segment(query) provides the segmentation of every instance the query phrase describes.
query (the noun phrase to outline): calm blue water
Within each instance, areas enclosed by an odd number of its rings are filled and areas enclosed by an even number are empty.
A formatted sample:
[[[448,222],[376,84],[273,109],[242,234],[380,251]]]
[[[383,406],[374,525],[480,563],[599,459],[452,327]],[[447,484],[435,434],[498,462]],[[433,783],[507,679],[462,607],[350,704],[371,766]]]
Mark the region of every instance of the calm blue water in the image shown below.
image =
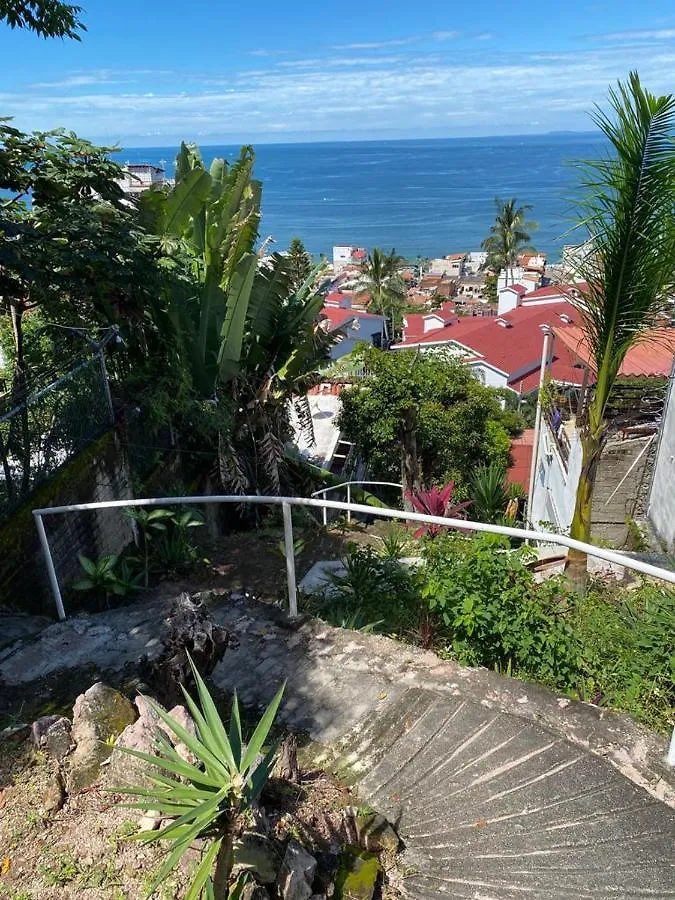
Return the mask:
[[[406,257],[446,255],[451,252],[478,248],[494,219],[494,198],[516,196],[520,202],[533,204],[532,218],[540,224],[532,243],[555,258],[562,244],[575,239],[566,234],[574,221],[571,201],[579,181],[573,162],[603,155],[602,138],[591,134],[561,134],[543,136],[263,145],[256,148],[256,175],[263,183],[261,238],[273,234],[278,249],[286,247],[294,235],[301,238],[310,252],[330,254],[333,243],[393,248]],[[172,174],[176,148],[126,148],[117,155],[121,161],[158,163],[163,160],[168,174]],[[202,150],[207,165],[215,156],[234,157],[239,147],[213,145]]]

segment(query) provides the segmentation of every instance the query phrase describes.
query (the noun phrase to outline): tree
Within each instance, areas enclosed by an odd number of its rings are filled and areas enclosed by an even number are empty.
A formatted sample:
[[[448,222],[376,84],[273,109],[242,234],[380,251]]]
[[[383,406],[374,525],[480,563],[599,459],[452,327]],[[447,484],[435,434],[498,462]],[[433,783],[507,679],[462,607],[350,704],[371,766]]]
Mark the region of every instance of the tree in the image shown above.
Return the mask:
[[[518,207],[516,197],[503,202],[497,197],[495,204],[497,211],[495,222],[491,227],[489,236],[484,239],[481,246],[488,253],[487,264],[498,271],[505,271],[507,285],[510,277],[513,284],[513,269],[516,264],[519,253],[525,249],[531,238],[529,232],[537,227],[536,223],[526,221],[526,215],[532,208],[531,204]]]
[[[312,260],[303,243],[299,238],[293,238],[291,242],[287,256],[289,261],[292,283],[295,290],[299,290],[314,268]]]
[[[44,38],[55,37],[66,37],[76,40],[82,40],[79,32],[87,29],[79,19],[79,15],[82,11],[81,7],[56,0],[0,0],[0,21],[5,21],[9,27],[29,30]]]
[[[502,423],[502,413],[496,393],[478,382],[467,368],[454,360],[410,351],[381,351],[367,347],[363,352],[363,364],[368,375],[357,386],[343,392],[339,426],[365,462],[372,476],[388,480],[400,480],[406,494],[415,494],[421,487],[455,481],[460,494],[466,495],[472,472],[476,465],[495,459],[507,465],[510,442],[508,433]]]
[[[369,309],[385,316],[385,337],[388,341],[393,340],[396,330],[401,324],[405,301],[405,286],[399,275],[399,269],[405,260],[392,249],[388,255],[375,247],[369,254],[361,276],[357,284],[357,290],[367,292],[370,297]]]
[[[286,471],[286,447],[292,436],[290,405],[295,402],[305,427],[311,427],[311,418],[301,397],[319,379],[318,368],[338,334],[321,329],[317,318],[324,299],[311,291],[312,273],[296,291],[289,256],[276,253],[261,263],[254,251],[260,212],[261,184],[252,178],[254,154],[250,147],[242,148],[239,159],[231,166],[217,158],[206,171],[197,147],[183,144],[177,158],[175,187],[171,191],[147,192],[141,199],[142,218],[156,233],[172,264],[192,272],[192,280],[169,297],[169,317],[178,337],[180,362],[190,377],[197,404],[208,404],[222,483],[235,493],[278,493]]]
[[[637,73],[631,73],[628,81],[609,91],[610,114],[598,110],[593,119],[610,143],[614,154],[586,165],[585,185],[589,193],[580,208],[582,224],[589,232],[591,249],[579,266],[587,285],[579,304],[586,340],[591,352],[596,380],[581,426],[582,462],[570,535],[586,543],[590,540],[592,503],[597,468],[606,439],[605,410],[624,358],[631,347],[649,337],[649,330],[656,326],[675,289],[675,95],[655,96],[643,88]],[[586,555],[578,551],[568,550],[567,574],[579,591],[584,589],[587,577]]]

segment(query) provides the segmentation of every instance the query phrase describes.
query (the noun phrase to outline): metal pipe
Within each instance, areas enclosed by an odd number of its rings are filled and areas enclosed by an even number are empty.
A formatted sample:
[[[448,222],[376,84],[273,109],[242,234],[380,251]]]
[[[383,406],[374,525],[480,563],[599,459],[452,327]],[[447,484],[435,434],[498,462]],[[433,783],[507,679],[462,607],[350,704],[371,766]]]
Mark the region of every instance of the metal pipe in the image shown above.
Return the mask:
[[[351,483],[347,483],[347,489],[346,498],[348,507],[347,516],[347,523],[350,524],[351,522]]]
[[[43,552],[47,569],[49,579],[56,605],[58,616],[60,620],[66,620],[66,615],[51,552],[44,525],[42,515],[34,510],[33,514],[35,519],[39,537]]]
[[[533,526],[532,513],[532,507],[537,466],[542,414],[541,405],[541,398],[549,356],[549,350],[553,333],[549,326],[545,325],[542,328],[544,334],[540,372],[533,441],[533,448],[530,471],[527,507],[527,523]]]
[[[377,517],[440,525],[461,530],[500,534],[507,536],[556,544],[581,551],[590,555],[671,583],[675,583],[675,571],[663,569],[630,557],[620,552],[594,546],[563,535],[459,519],[453,519],[399,510],[356,504],[352,504],[352,511]],[[42,516],[95,509],[221,503],[265,505],[282,505],[286,503],[297,506],[333,509],[346,512],[347,504],[343,502],[311,498],[267,496],[259,495],[206,495],[198,496],[147,498],[97,502],[38,509],[33,512]]]
[[[293,534],[292,515],[291,503],[285,500],[282,504],[286,566],[288,595],[289,603],[289,613],[291,617],[296,617],[298,613],[295,562],[295,551]]]

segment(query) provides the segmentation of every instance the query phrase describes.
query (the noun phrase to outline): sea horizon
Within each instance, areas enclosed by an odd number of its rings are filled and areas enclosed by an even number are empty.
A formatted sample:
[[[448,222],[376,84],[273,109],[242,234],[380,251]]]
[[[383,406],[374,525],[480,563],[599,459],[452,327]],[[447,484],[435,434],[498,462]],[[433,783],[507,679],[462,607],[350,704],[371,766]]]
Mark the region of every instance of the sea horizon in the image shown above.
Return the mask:
[[[407,258],[444,256],[453,252],[478,250],[495,217],[495,197],[517,197],[519,204],[532,204],[531,219],[540,225],[532,234],[531,245],[547,253],[552,262],[559,258],[562,245],[582,239],[569,233],[574,223],[574,198],[578,195],[579,173],[573,162],[601,155],[607,147],[597,132],[565,132],[512,136],[319,141],[252,144],[256,153],[255,176],[264,183],[260,237],[273,236],[272,249],[285,249],[293,237],[299,237],[313,256],[330,255],[334,244],[394,249]],[[163,166],[168,176],[172,176],[178,145],[151,147],[126,147],[112,155],[120,162],[145,162]],[[243,144],[238,143],[199,145],[207,166],[217,155],[233,160]]]

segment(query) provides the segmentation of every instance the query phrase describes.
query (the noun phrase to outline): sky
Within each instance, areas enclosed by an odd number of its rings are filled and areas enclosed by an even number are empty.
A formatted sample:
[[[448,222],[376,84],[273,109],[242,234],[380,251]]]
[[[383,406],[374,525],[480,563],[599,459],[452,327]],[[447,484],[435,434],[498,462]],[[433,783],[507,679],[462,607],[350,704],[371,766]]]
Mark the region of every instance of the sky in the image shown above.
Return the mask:
[[[668,0],[546,0],[534,5],[508,0],[364,0],[354,3],[311,3],[307,0],[258,0],[250,5],[219,0],[167,0],[154,4],[128,0],[80,0],[87,29],[81,42],[44,39],[0,25],[0,116],[14,116],[14,125],[29,130],[62,127],[99,142],[132,147],[173,145],[182,139],[208,144],[478,136],[590,130],[593,105],[604,102],[609,84],[637,69],[646,85],[657,94],[675,90],[675,2]]]

